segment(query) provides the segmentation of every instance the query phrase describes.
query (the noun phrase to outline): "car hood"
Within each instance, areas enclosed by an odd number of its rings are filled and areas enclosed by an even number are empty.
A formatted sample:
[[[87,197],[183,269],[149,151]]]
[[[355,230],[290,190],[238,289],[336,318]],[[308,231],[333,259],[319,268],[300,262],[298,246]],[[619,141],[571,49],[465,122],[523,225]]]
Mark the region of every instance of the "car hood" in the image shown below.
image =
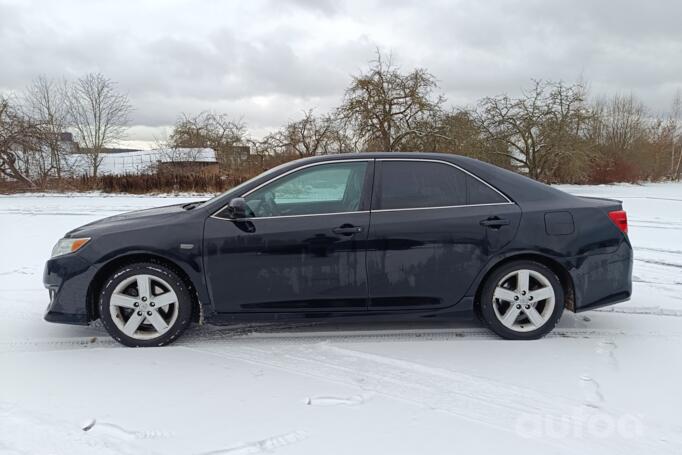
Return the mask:
[[[133,229],[144,227],[148,227],[159,223],[163,224],[171,222],[176,219],[179,214],[185,214],[189,212],[182,207],[187,203],[166,206],[128,212],[108,217],[86,224],[68,232],[65,236],[70,237],[84,236],[99,232],[105,232],[110,229],[114,230]]]

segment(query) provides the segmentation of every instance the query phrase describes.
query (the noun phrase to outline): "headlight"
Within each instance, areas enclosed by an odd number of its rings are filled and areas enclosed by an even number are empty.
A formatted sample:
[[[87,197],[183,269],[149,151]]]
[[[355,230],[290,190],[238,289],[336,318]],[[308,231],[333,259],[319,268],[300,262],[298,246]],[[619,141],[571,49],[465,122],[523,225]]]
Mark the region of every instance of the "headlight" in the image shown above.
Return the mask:
[[[78,250],[84,246],[91,238],[61,238],[53,248],[51,257],[54,257],[74,252]]]

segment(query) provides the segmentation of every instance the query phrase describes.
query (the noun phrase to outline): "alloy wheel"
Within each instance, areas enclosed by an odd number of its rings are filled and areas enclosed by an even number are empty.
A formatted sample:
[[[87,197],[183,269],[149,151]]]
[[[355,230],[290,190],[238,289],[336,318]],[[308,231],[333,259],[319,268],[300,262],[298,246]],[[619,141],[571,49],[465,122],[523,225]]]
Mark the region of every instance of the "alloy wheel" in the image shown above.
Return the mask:
[[[151,340],[164,334],[172,327],[177,319],[179,311],[178,299],[176,294],[167,282],[156,276],[145,274],[140,274],[129,277],[117,285],[110,298],[109,307],[111,318],[121,332],[129,337],[140,340]]]
[[[552,316],[556,302],[556,293],[551,283],[542,273],[528,269],[518,269],[504,276],[497,284],[493,293],[493,309],[498,320],[506,327],[517,332],[527,332],[535,330],[545,325]]]

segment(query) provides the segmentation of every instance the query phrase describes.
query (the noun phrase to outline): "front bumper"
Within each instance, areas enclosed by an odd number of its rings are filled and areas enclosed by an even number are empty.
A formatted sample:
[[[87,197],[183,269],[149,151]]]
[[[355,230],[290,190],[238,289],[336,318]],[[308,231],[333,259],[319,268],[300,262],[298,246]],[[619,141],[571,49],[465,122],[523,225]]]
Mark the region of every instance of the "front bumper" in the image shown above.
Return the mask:
[[[43,277],[44,286],[48,289],[50,298],[44,317],[46,321],[58,323],[86,325],[90,322],[91,316],[88,306],[88,289],[97,271],[91,264],[76,254],[68,254],[63,256],[59,256],[48,260],[45,266]]]
[[[570,272],[573,279],[576,296],[576,305],[575,312],[587,311],[631,299],[632,291],[633,251],[629,242],[624,240],[615,252],[604,254],[589,255],[580,258],[575,267]]]

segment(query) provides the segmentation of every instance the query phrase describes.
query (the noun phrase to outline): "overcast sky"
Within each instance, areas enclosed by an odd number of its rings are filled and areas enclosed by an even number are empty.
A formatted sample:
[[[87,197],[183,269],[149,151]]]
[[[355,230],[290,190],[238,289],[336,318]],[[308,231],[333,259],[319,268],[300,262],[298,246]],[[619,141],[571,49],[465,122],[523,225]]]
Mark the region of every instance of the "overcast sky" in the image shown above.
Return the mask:
[[[593,94],[633,93],[658,112],[666,111],[676,91],[682,89],[682,1],[674,0],[560,0],[410,1],[334,0],[136,1],[62,0],[56,1],[0,0],[0,92],[21,91],[35,75],[72,78],[87,72],[100,72],[119,83],[120,89],[128,93],[135,108],[129,140],[141,142],[162,138],[179,114],[212,110],[243,118],[250,130],[259,135],[299,116],[302,109],[315,106],[321,113],[338,104],[351,76],[364,69],[377,47],[391,52],[401,68],[425,67],[435,75],[451,105],[472,105],[480,96],[517,92],[533,78],[588,81]]]

